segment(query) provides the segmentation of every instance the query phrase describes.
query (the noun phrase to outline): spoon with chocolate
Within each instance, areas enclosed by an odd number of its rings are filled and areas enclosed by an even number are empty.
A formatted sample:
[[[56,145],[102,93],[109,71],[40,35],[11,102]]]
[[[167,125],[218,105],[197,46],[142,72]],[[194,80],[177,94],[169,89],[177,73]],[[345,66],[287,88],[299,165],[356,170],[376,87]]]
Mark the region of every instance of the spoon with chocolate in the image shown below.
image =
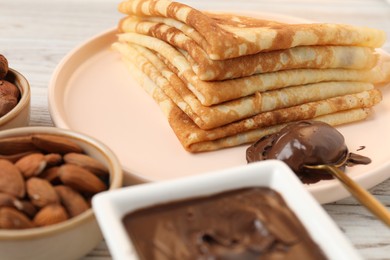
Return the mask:
[[[268,135],[261,138],[249,147],[246,152],[246,158],[248,163],[270,159],[277,159],[286,163],[297,175],[303,183],[309,184],[328,179],[337,178],[355,198],[380,219],[390,227],[390,212],[372,195],[344,173],[345,167],[349,167],[358,164],[368,164],[371,162],[370,158],[349,152],[342,134],[333,127],[323,122],[315,121],[299,121],[288,125],[275,134]]]

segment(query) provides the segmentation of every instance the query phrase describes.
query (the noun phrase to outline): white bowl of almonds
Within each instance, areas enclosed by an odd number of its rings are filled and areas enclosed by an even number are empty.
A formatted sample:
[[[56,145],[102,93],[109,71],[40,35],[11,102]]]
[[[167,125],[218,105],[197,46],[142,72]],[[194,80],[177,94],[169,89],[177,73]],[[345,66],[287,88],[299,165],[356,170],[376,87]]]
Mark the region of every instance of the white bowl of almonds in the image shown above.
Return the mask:
[[[109,148],[95,139],[73,131],[50,127],[22,127],[8,130],[0,131],[0,245],[1,259],[77,259],[85,255],[102,241],[102,235],[92,210],[90,202],[93,196],[99,192],[122,187],[122,179],[123,175],[119,161]]]

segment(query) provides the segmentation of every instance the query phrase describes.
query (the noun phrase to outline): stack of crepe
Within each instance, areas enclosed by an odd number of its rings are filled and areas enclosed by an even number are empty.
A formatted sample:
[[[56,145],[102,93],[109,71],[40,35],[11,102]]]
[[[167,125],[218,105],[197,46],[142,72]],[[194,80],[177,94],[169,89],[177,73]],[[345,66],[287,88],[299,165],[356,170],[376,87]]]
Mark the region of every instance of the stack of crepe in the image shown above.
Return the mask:
[[[372,107],[381,100],[381,91],[373,85],[389,81],[390,61],[386,60],[374,50],[385,42],[385,35],[381,30],[337,24],[289,24],[224,13],[203,12],[183,4],[166,0],[129,0],[119,4],[119,11],[127,15],[120,22],[118,40],[112,45],[119,53],[132,74],[161,107],[178,139],[187,151],[196,152],[215,150],[253,142],[265,135],[276,132],[290,122],[301,120],[320,120],[335,126],[367,118]]]

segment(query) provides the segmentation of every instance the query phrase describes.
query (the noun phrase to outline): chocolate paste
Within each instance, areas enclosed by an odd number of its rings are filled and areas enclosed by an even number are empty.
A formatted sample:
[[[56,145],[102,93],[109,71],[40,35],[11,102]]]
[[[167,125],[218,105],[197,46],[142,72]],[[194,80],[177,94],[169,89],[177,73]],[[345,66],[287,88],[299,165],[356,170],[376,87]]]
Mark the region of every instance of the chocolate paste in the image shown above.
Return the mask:
[[[248,148],[246,152],[247,163],[270,159],[276,159],[284,161],[298,176],[304,183],[313,183],[323,179],[330,179],[333,177],[322,170],[311,170],[304,167],[304,165],[335,164],[342,164],[339,169],[344,170],[346,166],[351,166],[357,164],[367,164],[371,162],[369,158],[349,152],[342,134],[333,127],[328,124],[317,121],[301,121],[288,125],[278,132],[264,137],[260,139]]]
[[[141,259],[177,260],[188,259],[286,259],[326,259],[318,245],[313,241],[304,227],[292,211],[288,207],[278,192],[265,187],[247,188],[230,191],[204,197],[195,198],[154,206],[129,213],[124,217],[123,222],[130,237]]]

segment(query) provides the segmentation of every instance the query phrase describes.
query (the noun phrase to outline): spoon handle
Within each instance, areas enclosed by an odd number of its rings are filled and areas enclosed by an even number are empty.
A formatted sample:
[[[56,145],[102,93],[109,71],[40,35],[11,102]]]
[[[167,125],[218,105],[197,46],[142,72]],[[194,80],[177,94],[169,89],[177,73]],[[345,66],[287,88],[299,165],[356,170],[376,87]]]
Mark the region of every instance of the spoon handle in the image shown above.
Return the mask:
[[[327,165],[324,165],[326,170],[331,173],[335,177],[340,180],[353,196],[375,215],[390,227],[390,213],[385,206],[381,203],[371,194],[350,178],[342,171],[335,167]]]

